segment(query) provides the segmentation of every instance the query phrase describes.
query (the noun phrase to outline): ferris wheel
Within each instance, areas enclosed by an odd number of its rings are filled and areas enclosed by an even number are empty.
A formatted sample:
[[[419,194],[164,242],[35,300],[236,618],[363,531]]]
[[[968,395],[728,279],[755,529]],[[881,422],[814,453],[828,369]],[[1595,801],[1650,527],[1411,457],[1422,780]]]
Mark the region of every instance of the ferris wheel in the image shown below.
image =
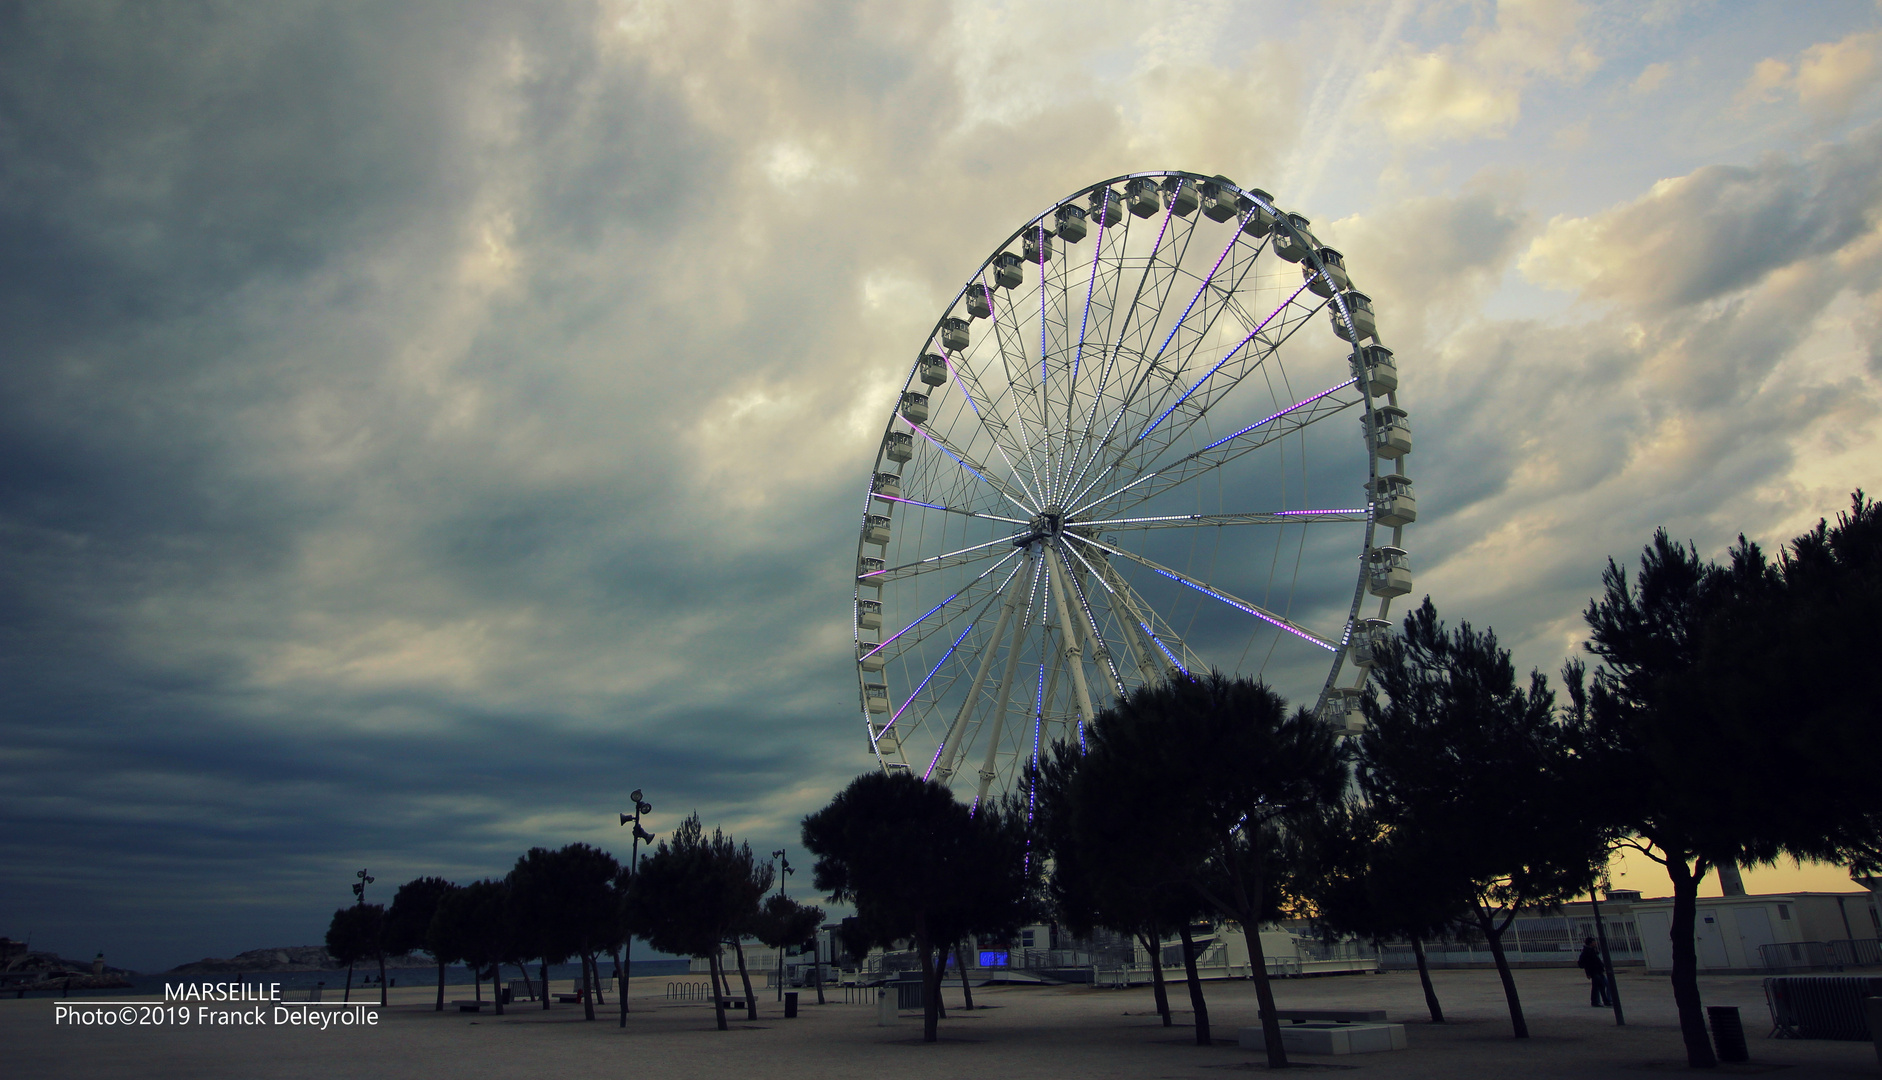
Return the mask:
[[[871,469],[858,543],[854,607],[859,709],[870,752],[882,767],[940,781],[971,802],[1008,793],[1052,742],[1082,739],[1094,713],[1137,685],[1212,668],[1259,677],[1348,733],[1361,726],[1357,702],[1392,600],[1412,589],[1402,530],[1417,517],[1405,460],[1413,444],[1392,353],[1380,342],[1369,297],[1353,288],[1342,255],[1314,238],[1307,218],[1278,209],[1267,193],[1196,173],[1156,172],[1117,177],[1076,192],[1009,235],[968,280],[918,347]]]

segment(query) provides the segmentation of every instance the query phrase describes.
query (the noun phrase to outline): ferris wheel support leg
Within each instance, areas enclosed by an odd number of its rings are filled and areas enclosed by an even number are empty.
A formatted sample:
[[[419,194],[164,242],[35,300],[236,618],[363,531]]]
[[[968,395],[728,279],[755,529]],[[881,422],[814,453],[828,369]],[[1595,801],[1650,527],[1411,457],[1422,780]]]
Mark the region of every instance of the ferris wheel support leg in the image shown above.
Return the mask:
[[[1062,628],[1061,638],[1064,657],[1072,672],[1073,682],[1084,721],[1088,724],[1095,718],[1082,660],[1082,631],[1072,616],[1066,596],[1072,585],[1071,577],[1060,554],[1049,544],[1045,549],[1053,575],[1061,580],[1061,587],[1054,590]]]
[[[1128,585],[1106,559],[1100,565],[1113,595],[1123,606],[1128,640],[1132,642],[1134,649],[1139,655],[1139,671],[1146,683],[1162,682],[1168,671],[1168,665],[1158,658],[1160,653],[1143,629],[1148,617],[1138,608]]]
[[[959,744],[976,709],[980,689],[985,683],[995,655],[1018,604],[1019,593],[1025,583],[1025,575],[1016,575],[1002,607],[1001,614],[973,679],[969,686],[967,696],[948,731],[942,758],[936,771],[943,784],[951,778],[959,748]]]
[[[1008,709],[1020,650],[1020,645],[1031,611],[1015,626],[996,702],[996,709],[983,763],[978,775],[979,780],[975,800],[976,807],[984,798],[995,775],[994,767]]]

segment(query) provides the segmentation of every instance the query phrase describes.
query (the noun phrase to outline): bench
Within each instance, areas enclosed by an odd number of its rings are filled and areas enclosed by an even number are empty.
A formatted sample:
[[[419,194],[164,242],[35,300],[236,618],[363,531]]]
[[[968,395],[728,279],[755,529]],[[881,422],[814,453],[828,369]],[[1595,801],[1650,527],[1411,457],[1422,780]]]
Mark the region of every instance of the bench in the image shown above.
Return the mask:
[[[578,993],[558,993],[554,994],[555,1000],[559,1003],[580,1003],[582,1000],[582,994]]]
[[[1386,1011],[1382,1009],[1309,1010],[1275,1010],[1276,1019],[1295,1024],[1314,1022],[1325,1023],[1385,1023]],[[1266,1019],[1269,1014],[1264,1010],[1258,1013],[1260,1019]]]
[[[741,998],[727,998],[722,1000],[722,1007],[726,1009],[743,1009],[747,1007],[746,999]]]
[[[484,1005],[489,1003],[484,1001],[471,999],[459,999],[452,1002],[460,1012],[480,1012]]]

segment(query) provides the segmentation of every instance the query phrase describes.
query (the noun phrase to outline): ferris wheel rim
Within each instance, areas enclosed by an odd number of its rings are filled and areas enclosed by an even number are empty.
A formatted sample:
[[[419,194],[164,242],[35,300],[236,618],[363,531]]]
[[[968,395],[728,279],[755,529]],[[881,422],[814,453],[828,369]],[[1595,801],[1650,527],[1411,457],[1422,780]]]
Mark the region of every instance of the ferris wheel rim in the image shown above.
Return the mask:
[[[1257,189],[1244,188],[1222,177],[1175,170],[1127,173],[1081,187],[1062,199],[1055,201],[1041,213],[1033,216],[993,248],[991,253],[980,263],[948,304],[943,307],[942,312],[916,351],[916,358],[901,383],[898,394],[907,394],[915,386],[922,367],[923,355],[940,337],[949,320],[956,317],[971,290],[978,286],[989,288],[985,283],[988,272],[1015,244],[1023,241],[1029,231],[1038,234],[1042,247],[1051,234],[1046,232],[1046,223],[1053,220],[1062,208],[1072,204],[1082,196],[1090,196],[1100,190],[1107,191],[1107,199],[1116,196],[1113,186],[1139,180],[1176,180],[1180,183],[1211,183],[1233,192],[1237,199],[1244,199],[1254,204],[1274,218],[1273,231],[1288,233],[1293,243],[1304,250],[1304,259],[1298,260],[1307,264],[1306,277],[1310,283],[1315,276],[1326,276],[1326,264],[1322,257],[1320,245],[1293,222],[1288,214],[1280,209],[1269,195]],[[1042,495],[1026,489],[1025,481],[1011,461],[1007,462],[1018,482],[1018,490],[1014,491],[1007,485],[993,481],[986,474],[993,470],[984,468],[977,470],[968,463],[968,459],[952,450],[940,439],[935,438],[901,413],[901,398],[896,403],[890,407],[888,420],[883,431],[883,440],[878,445],[871,471],[871,482],[863,497],[863,510],[866,518],[875,506],[875,501],[881,497],[876,490],[875,480],[883,472],[888,452],[887,446],[889,438],[897,429],[898,421],[905,421],[912,430],[949,454],[962,467],[983,481],[1009,503],[1013,509],[1022,512],[1030,510],[1036,514],[1045,513],[1053,505]],[[1333,652],[1333,658],[1315,704],[1316,710],[1325,707],[1347,660],[1347,647],[1360,620],[1360,612],[1366,598],[1368,576],[1365,561],[1366,554],[1375,551],[1379,526],[1375,509],[1370,503],[1364,511],[1364,530],[1361,550],[1362,564],[1356,578],[1351,600],[1346,606],[1345,614],[1337,640],[1297,628],[1279,627]],[[1076,554],[1075,546],[1063,538],[1071,533],[1052,536],[1050,543],[1038,544],[1038,555],[1029,554],[1017,562],[999,586],[988,592],[980,606],[981,611],[986,611],[1011,588],[1016,594],[1018,587],[1016,583],[1023,569],[1032,564],[1034,578],[1046,576],[1048,563],[1056,562],[1062,567],[1070,567],[1065,555],[1070,554],[1083,561],[1083,557]],[[1335,288],[1330,296],[1295,324],[1295,330],[1311,321],[1312,315],[1324,308],[1332,311],[1337,324],[1344,324],[1347,332],[1340,335],[1350,343],[1349,360],[1358,371],[1358,363],[1364,348],[1362,335],[1357,327],[1344,290]],[[879,746],[879,739],[875,737],[875,727],[867,698],[870,684],[868,670],[859,666],[858,674],[863,687],[862,715],[866,725],[872,733],[871,748],[882,767],[890,769],[911,769],[915,763],[908,760],[905,753],[900,760],[886,760]],[[923,681],[919,687],[912,691],[884,729],[885,733],[915,701],[917,696],[942,669],[949,659],[974,628],[975,623],[970,622]],[[1321,392],[1317,397],[1324,397],[1356,382],[1360,399],[1356,403],[1368,424],[1375,413],[1374,395],[1365,379],[1356,378]],[[980,511],[953,508],[907,499],[898,499],[894,501],[913,503],[932,510],[963,513],[969,516],[1019,526],[1026,524],[1020,518]],[[1365,479],[1369,492],[1378,490],[1381,457],[1378,449],[1369,437],[1364,457],[1365,463]],[[1042,385],[1044,381],[1043,364],[1046,352],[1043,335],[1047,332],[1044,311],[1047,300],[1047,256],[1039,260],[1040,280],[1035,290],[1040,296],[1041,307]],[[885,648],[934,614],[961,594],[956,593],[876,646],[877,652]],[[988,549],[986,557],[993,558],[1003,543],[1019,539],[1017,531],[1013,537],[997,537],[975,547]],[[997,558],[994,566],[977,578],[977,582],[1022,552],[1017,545]],[[857,569],[861,569],[867,550],[871,545],[866,527],[857,544]],[[1102,495],[1073,510],[1057,507],[1068,519],[1072,518],[1080,511],[1103,503],[1111,495]],[[966,391],[964,383],[959,383],[959,373],[947,351],[943,348],[942,355],[949,358],[949,366],[969,405],[974,405],[973,397]],[[855,604],[853,611],[862,610],[864,586],[863,579],[859,574],[853,593]],[[1093,279],[1096,279],[1098,263],[1104,255],[1101,230],[1099,243],[1094,246]],[[1145,267],[1144,275],[1147,279],[1157,253],[1161,248],[1161,234],[1153,247]],[[1177,668],[1188,670],[1161,641],[1156,641],[1158,646]],[[1230,241],[1229,248],[1224,250],[1224,256],[1241,242],[1239,222]],[[1196,474],[1200,477],[1224,466],[1230,458],[1203,468]],[[853,639],[860,645],[864,643],[863,628],[859,622],[853,626]],[[1206,583],[1183,581],[1179,577],[1174,579],[1193,588],[1200,586],[1214,596],[1219,590],[1209,589]],[[1101,442],[1098,450],[1085,460],[1085,468],[1096,462],[1107,442]],[[1008,654],[1017,654],[1019,635],[1025,630],[1023,625],[1014,631],[1014,643]],[[1238,603],[1217,594],[1217,598],[1248,611],[1257,605]],[[1150,428],[1160,424],[1183,400],[1179,400],[1161,415]],[[1081,353],[1089,343],[1085,338],[1082,327],[1076,344]],[[977,693],[984,681],[984,676],[969,684],[970,693]],[[1068,618],[1066,633],[1075,638],[1085,631],[1081,628],[1073,630]],[[1345,509],[1325,511],[1326,513],[1352,515],[1359,511]],[[1390,598],[1386,597],[1381,601],[1380,612],[1381,618],[1389,607]],[[1060,573],[1076,587],[1077,577],[1061,569]],[[903,579],[884,577],[875,587],[879,588],[889,583]],[[1094,411],[1102,400],[1102,385],[1093,400]],[[1184,316],[1170,332],[1172,339],[1187,317],[1187,310]],[[999,643],[996,639],[985,655],[989,662],[993,654],[992,649],[997,649]],[[1042,630],[1048,629],[1050,615],[1042,616],[1040,625]],[[1094,578],[1108,589],[1110,585],[1093,569]],[[1090,619],[1090,609],[1081,593],[1079,597],[1081,605],[1086,605],[1085,614]],[[1074,375],[1074,384],[1068,391],[1068,397],[1075,398],[1077,394]],[[934,562],[951,556],[941,554],[923,562]],[[1059,594],[1059,603],[1064,604],[1064,589],[1052,589]],[[1256,258],[1267,245],[1265,241],[1256,247]],[[1092,486],[1099,486],[1095,480],[1079,494],[1088,494]],[[979,413],[979,408],[975,406],[976,417],[984,424],[986,418]],[[1166,229],[1171,211],[1166,209],[1163,214]],[[1188,645],[1180,638],[1175,639],[1186,653]],[[1118,255],[1118,274],[1122,274],[1122,256]],[[1072,668],[1075,676],[1083,672],[1075,663]],[[1042,684],[1045,678],[1045,671],[1042,665],[1039,677]],[[1157,635],[1146,626],[1146,631],[1154,641]],[[1186,478],[1175,482],[1173,487],[1189,482]],[[1198,222],[1190,222],[1190,232],[1194,232]],[[936,749],[936,761],[941,759],[942,749]],[[907,571],[909,576],[921,573],[919,569]],[[1296,577],[1289,587],[1298,584],[1298,570],[1295,570]],[[1129,398],[1120,408],[1120,416],[1129,403]],[[1206,375],[1195,386],[1201,386],[1210,376]],[[1252,519],[1261,515],[1255,514],[1239,515]],[[1124,684],[1117,680],[1116,687],[1121,692]],[[1103,647],[1102,635],[1098,634],[1098,646]],[[1319,416],[1308,420],[1308,424],[1318,422]],[[1294,297],[1290,297],[1288,301],[1283,301],[1282,308],[1286,307]],[[1033,602],[1028,599],[1028,619]],[[935,766],[932,762],[927,768],[931,774]],[[1009,600],[1003,606],[1010,609],[1013,603]],[[1203,289],[1209,284],[1209,278],[1204,278]],[[1010,676],[1002,682],[1010,687]],[[1001,446],[995,438],[992,443],[996,448]],[[1052,439],[1048,438],[1047,445],[1049,454]],[[1133,481],[1133,485],[1149,476],[1145,476]],[[1083,715],[1089,720],[1089,706]],[[1085,563],[1086,570],[1092,569],[1090,563]],[[1005,712],[1004,700],[999,708]],[[1047,646],[1041,645],[1041,656]],[[1123,524],[1108,521],[1103,524]],[[1088,295],[1087,300],[1087,314],[1090,300]],[[1294,295],[1298,296],[1301,289],[1297,289]],[[1192,307],[1196,302],[1193,298],[1190,302]],[[887,551],[886,544],[883,551],[886,557]],[[1251,332],[1248,338],[1253,338],[1255,334]],[[907,564],[907,566],[918,566],[921,564]],[[1377,334],[1370,335],[1377,341]],[[1058,669],[1053,668],[1055,678]],[[1197,296],[1203,295],[1199,288]],[[884,575],[892,570],[883,570]],[[1084,437],[1090,436],[1088,429]],[[1145,435],[1149,434],[1150,429],[1146,429]],[[1113,666],[1112,675],[1117,672]],[[1000,631],[995,630],[996,638]],[[859,665],[862,659],[859,655]]]

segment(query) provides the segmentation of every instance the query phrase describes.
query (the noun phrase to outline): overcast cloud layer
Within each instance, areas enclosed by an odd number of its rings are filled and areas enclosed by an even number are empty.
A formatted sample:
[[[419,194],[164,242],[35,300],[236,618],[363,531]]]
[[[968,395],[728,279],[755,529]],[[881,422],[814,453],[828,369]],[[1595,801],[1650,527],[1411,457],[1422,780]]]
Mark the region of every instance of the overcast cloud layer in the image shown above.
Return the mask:
[[[992,245],[1058,198],[1119,172],[1169,168],[1226,174],[1310,216],[1374,298],[1416,429],[1420,520],[1408,533],[1419,581],[1447,615],[1492,624],[1524,663],[1553,671],[1580,639],[1580,613],[1609,554],[1629,560],[1659,524],[1715,555],[1740,531],[1770,543],[1794,534],[1874,480],[1882,389],[1882,21],[1874,4],[1419,3],[1365,4],[1118,4],[11,5],[0,9],[0,826],[0,932],[142,968],[317,938],[359,866],[388,886],[420,874],[497,875],[526,847],[582,840],[625,850],[611,814],[645,787],[662,834],[691,809],[770,851],[868,759],[854,720],[849,601],[857,500],[910,352]]]

